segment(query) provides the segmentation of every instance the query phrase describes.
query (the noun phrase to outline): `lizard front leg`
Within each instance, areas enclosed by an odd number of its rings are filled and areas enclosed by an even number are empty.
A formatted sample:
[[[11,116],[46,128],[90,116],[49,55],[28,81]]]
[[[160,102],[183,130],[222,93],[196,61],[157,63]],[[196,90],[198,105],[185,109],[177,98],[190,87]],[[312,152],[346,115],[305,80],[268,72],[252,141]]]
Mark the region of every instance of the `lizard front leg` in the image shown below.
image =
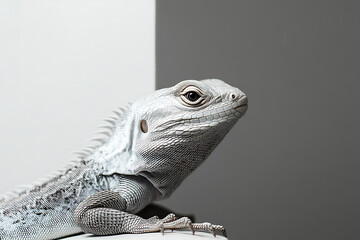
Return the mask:
[[[80,204],[76,209],[74,213],[75,221],[78,225],[85,233],[89,233],[97,235],[110,235],[124,233],[140,233],[162,231],[162,232],[166,229],[172,229],[176,226],[181,226],[181,228],[191,227],[191,219],[184,217],[185,218],[176,219],[174,214],[170,214],[163,219],[155,217],[148,219],[144,219],[136,215],[125,212],[126,206],[126,201],[119,193],[111,191],[101,191],[103,192],[96,193],[92,195]]]
[[[141,233],[161,231],[162,232],[167,229],[190,229],[194,235],[194,230],[206,230],[212,232],[215,237],[216,235],[215,231],[220,231],[226,236],[225,229],[219,225],[213,225],[209,223],[194,223],[187,217],[176,218],[174,214],[170,213],[165,218],[161,219],[155,216],[148,219],[142,218],[136,215],[125,212],[126,206],[126,201],[119,193],[111,191],[103,191],[94,194],[81,203],[76,209],[74,213],[74,217],[77,224],[85,233],[89,233],[97,235],[111,235],[123,233]]]

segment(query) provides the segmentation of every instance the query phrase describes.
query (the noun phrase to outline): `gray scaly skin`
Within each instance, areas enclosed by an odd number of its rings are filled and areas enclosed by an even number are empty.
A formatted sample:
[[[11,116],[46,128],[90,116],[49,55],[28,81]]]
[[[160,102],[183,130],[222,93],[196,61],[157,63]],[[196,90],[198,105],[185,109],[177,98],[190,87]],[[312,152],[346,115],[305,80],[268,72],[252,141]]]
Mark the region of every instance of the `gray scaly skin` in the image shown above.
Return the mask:
[[[79,160],[49,179],[0,201],[0,239],[53,239],[83,232],[99,235],[105,235],[125,233],[140,233],[178,229],[204,230],[211,231],[215,236],[215,231],[226,232],[222,226],[208,223],[192,223],[188,217],[176,218],[172,213],[163,219],[155,217],[144,219],[135,214],[153,201],[167,198],[191,172],[203,162],[247,109],[247,98],[240,90],[229,85],[220,80],[212,79],[199,81],[191,80],[183,81],[173,87],[159,90],[148,96],[135,102],[126,109],[113,122],[108,138],[91,152],[82,156]]]

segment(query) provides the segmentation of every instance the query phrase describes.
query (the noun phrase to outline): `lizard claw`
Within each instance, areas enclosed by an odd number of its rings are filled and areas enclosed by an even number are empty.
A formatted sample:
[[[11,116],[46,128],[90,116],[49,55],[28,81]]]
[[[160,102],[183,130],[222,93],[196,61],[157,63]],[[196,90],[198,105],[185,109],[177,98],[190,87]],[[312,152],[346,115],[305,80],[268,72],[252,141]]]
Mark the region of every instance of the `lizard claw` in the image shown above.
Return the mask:
[[[195,235],[195,231],[193,227],[192,223],[190,223],[189,227],[192,232],[193,235]]]
[[[220,231],[223,235],[225,237],[227,237],[227,233],[224,227],[220,225],[213,225],[214,230]]]
[[[165,231],[164,226],[164,225],[162,222],[159,227],[159,228],[161,232],[163,236],[164,234],[164,229]]]
[[[203,224],[205,225],[204,226],[206,230],[210,231],[213,235],[215,237],[216,237],[216,233],[214,228],[212,224],[207,222]]]

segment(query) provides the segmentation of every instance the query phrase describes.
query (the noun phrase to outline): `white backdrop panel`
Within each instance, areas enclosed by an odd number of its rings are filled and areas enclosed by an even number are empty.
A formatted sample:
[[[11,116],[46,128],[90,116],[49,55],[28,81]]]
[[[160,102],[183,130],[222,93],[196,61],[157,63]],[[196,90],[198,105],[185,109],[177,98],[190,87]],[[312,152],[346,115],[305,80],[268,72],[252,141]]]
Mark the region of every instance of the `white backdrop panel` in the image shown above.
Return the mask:
[[[73,152],[87,145],[87,139],[91,138],[104,117],[113,110],[153,91],[155,87],[155,0],[107,1],[94,0],[48,1],[43,0],[27,1],[8,1],[0,1],[0,157],[0,193],[6,192],[21,184],[27,184],[67,164],[74,156]]]

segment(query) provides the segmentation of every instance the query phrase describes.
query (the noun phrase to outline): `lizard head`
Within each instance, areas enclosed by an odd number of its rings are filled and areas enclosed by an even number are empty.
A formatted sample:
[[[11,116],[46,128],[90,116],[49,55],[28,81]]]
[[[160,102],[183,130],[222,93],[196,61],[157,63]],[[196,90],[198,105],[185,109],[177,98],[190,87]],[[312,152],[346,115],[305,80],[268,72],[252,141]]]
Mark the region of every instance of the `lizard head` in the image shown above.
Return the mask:
[[[128,107],[114,125],[113,130],[108,140],[87,158],[94,159],[101,174],[105,176],[114,174],[137,175],[146,178],[157,190],[156,198],[160,199],[168,197],[189,174],[205,160],[238,120],[247,110],[247,98],[244,93],[220,80],[213,79],[199,81],[193,80],[183,81],[172,87],[158,90],[147,97],[138,100]]]
[[[246,112],[248,100],[244,93],[220,80],[213,79],[199,81],[193,80],[182,81],[173,87],[159,90],[150,96],[136,102],[132,106],[134,125],[132,143],[133,152],[139,162],[136,173],[145,177],[159,190],[163,198],[168,197],[181,182],[188,175],[205,160],[238,120]]]

